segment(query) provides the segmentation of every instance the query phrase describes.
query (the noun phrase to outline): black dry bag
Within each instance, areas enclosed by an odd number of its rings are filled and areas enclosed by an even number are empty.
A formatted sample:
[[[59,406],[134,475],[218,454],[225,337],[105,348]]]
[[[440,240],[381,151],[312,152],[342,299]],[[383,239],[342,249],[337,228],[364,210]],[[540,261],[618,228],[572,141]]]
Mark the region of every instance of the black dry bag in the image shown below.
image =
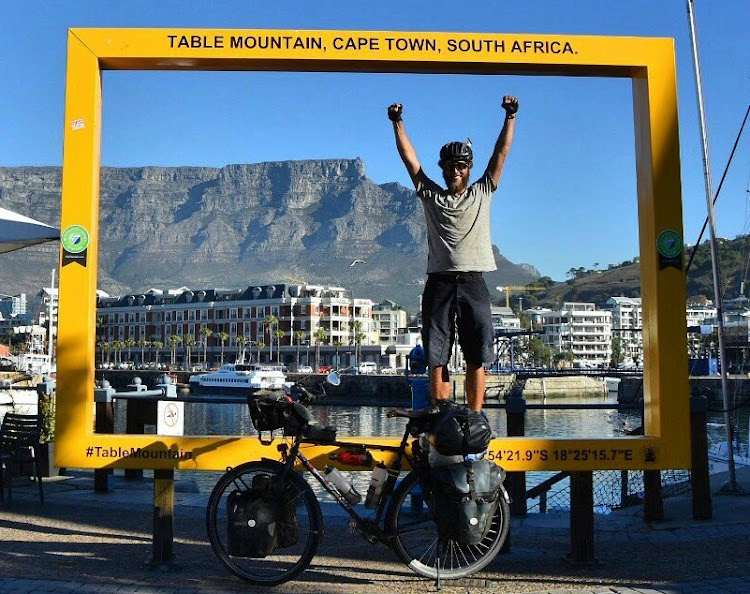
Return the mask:
[[[464,405],[460,405],[450,401],[439,403],[440,412],[432,423],[428,436],[430,442],[440,454],[447,456],[477,454],[486,451],[492,438],[492,432],[486,417]]]

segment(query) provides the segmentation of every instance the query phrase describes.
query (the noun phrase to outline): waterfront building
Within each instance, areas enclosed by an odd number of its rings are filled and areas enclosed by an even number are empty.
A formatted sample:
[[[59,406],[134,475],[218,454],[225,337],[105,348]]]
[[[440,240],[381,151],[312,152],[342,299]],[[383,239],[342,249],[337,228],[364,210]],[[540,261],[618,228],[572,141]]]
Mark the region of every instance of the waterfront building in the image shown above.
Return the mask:
[[[612,328],[613,338],[619,337],[622,342],[622,352],[625,358],[621,362],[625,367],[634,365],[642,366],[643,359],[642,306],[641,298],[621,297],[610,297],[605,304],[612,310]]]
[[[188,286],[169,290],[151,289],[142,293],[115,297],[99,294],[97,298],[97,343],[118,344],[119,349],[127,348],[131,357],[138,360],[158,342],[161,362],[168,353],[171,360],[189,365],[196,361],[215,364],[225,359],[231,360],[244,353],[246,359],[255,358],[295,366],[300,358],[310,361],[310,350],[324,348],[323,361],[332,362],[343,351],[361,349],[361,360],[376,360],[380,353],[377,331],[372,316],[373,302],[368,299],[354,299],[343,287],[329,287],[320,285],[279,283],[271,285],[250,286],[244,289],[211,289],[191,290]],[[308,357],[301,357],[301,351]]]
[[[573,355],[573,365],[584,368],[608,366],[611,352],[612,320],[612,311],[598,310],[594,303],[577,303],[569,302],[564,304],[560,310],[539,312],[538,317],[543,334],[539,336],[556,352],[570,351]]]
[[[521,330],[521,323],[520,319],[513,311],[510,307],[498,306],[492,306],[491,308],[493,327],[496,333],[509,330]]]
[[[400,332],[406,329],[408,315],[406,311],[393,301],[389,300],[385,300],[380,303],[372,306],[372,315],[376,330],[378,343],[382,345],[396,345],[396,338]]]

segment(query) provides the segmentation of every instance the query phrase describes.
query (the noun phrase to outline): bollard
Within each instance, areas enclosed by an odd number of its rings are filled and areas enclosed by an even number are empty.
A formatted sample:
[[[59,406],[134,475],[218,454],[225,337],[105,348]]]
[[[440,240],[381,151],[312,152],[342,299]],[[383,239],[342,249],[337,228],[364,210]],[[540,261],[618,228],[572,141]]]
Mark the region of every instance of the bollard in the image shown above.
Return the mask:
[[[173,567],[174,559],[173,545],[174,523],[174,470],[154,469],[154,493],[153,534],[152,557],[150,563],[151,567],[167,571]]]
[[[95,432],[98,433],[110,434],[114,433],[114,417],[113,396],[115,391],[106,379],[101,381],[101,387],[95,389],[94,393],[95,409]],[[106,493],[109,489],[109,477],[112,473],[112,469],[103,468],[94,470],[94,491],[97,493]]]
[[[644,496],[644,519],[646,522],[655,521],[660,521],[664,519],[664,510],[662,494],[661,475],[660,470],[643,470]]]
[[[707,401],[705,396],[690,396],[691,454],[691,470],[690,477],[692,493],[692,506],[693,518],[697,520],[708,520],[713,518],[708,459],[707,418]]]
[[[526,486],[526,479],[525,472],[521,471],[507,472],[506,483],[511,500],[511,515],[518,517],[525,517],[527,513]],[[521,437],[525,435],[525,422],[526,402],[525,398],[511,396],[506,399],[506,410],[507,432],[508,437]]]
[[[597,563],[594,553],[594,518],[593,471],[570,472],[570,503],[571,509],[570,516],[571,552],[564,558],[573,565],[591,565]]]

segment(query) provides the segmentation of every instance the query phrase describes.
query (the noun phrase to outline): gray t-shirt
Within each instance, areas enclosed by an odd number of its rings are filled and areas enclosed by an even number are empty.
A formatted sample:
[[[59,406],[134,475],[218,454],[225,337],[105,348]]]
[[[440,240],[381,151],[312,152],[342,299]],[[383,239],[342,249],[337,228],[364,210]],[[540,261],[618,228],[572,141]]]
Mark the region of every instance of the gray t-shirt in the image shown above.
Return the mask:
[[[416,191],[423,204],[428,230],[428,262],[427,273],[440,272],[481,272],[497,270],[492,250],[490,231],[490,210],[492,195],[496,188],[488,172],[468,187],[464,193],[454,196],[427,177],[423,170],[420,170],[416,185]]]

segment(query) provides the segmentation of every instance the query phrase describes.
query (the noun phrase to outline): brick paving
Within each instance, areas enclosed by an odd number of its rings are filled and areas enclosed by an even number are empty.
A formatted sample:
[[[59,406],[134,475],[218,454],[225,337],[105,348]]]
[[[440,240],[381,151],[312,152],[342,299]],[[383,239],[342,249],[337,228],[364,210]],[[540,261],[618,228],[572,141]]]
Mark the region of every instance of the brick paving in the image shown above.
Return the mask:
[[[148,562],[151,554],[152,492],[148,479],[134,482],[115,477],[110,493],[94,494],[92,474],[78,471],[73,476],[45,481],[45,505],[40,505],[35,485],[26,479],[15,479],[12,503],[0,504],[0,586],[2,594],[73,593],[142,593],[165,594],[266,592],[270,590],[250,587],[227,573],[215,558],[206,539],[204,522],[205,494],[177,491],[175,511],[175,566],[168,569],[152,569]],[[513,520],[510,553],[499,555],[483,573],[457,582],[443,582],[442,593],[566,594],[673,594],[750,592],[750,496],[713,496],[714,519],[706,521],[692,521],[690,496],[665,500],[665,521],[644,523],[640,507],[595,517],[595,555],[597,564],[574,567],[562,559],[569,551],[569,516],[565,513],[531,514],[526,518]],[[312,566],[295,581],[273,589],[275,593],[358,593],[394,594],[436,591],[435,584],[411,573],[385,545],[371,545],[349,532],[340,510],[324,504],[326,533]],[[750,488],[750,471],[738,472],[739,483]]]

